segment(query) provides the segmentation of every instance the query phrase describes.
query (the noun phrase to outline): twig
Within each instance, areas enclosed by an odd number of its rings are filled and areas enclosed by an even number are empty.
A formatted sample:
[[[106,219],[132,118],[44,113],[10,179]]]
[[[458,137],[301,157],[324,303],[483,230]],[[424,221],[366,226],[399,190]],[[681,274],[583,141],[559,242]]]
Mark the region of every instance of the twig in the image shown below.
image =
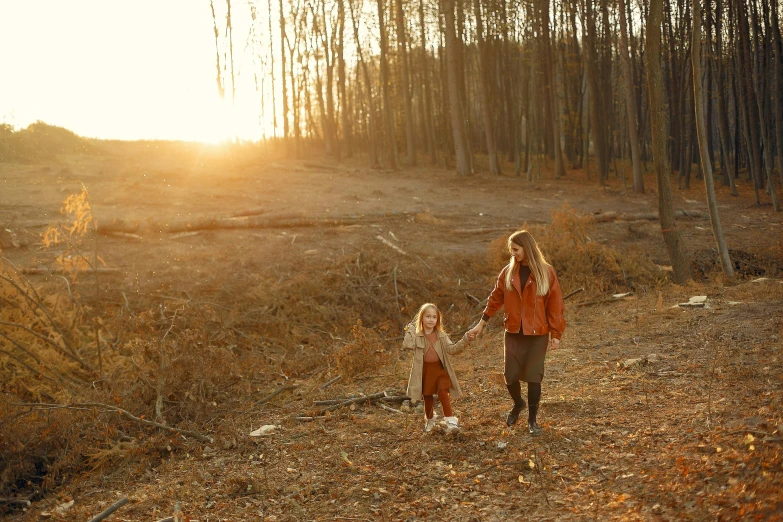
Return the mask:
[[[278,388],[270,394],[259,400],[254,403],[251,408],[255,407],[268,402],[278,395],[285,391],[293,389],[298,386],[294,384],[288,384],[290,385],[285,385]]]
[[[375,237],[377,239],[387,246],[391,248],[399,253],[403,255],[407,255],[407,252],[406,252],[386,239],[379,235]]]
[[[338,375],[320,386],[319,389],[323,389],[322,390],[326,388],[332,384],[338,381],[342,378],[342,375]]]
[[[574,295],[584,291],[585,290],[584,287],[581,287],[577,289],[570,292],[563,297],[563,300],[565,300]]]
[[[80,364],[81,367],[91,373],[95,373],[95,369],[76,355],[67,350],[44,335],[38,333],[24,325],[17,323],[0,321],[0,325],[8,326],[24,330],[47,343],[54,347],[57,351]]]
[[[128,502],[128,497],[124,497],[118,501],[101,513],[92,518],[89,522],[98,522],[102,521]]]
[[[26,506],[30,506],[31,504],[30,500],[26,499],[3,498],[0,498],[0,504],[21,504]]]
[[[367,396],[352,398],[329,407],[324,409],[322,413],[335,410],[353,404],[358,404],[363,403],[370,400],[377,399],[384,397],[386,392],[379,392]]]
[[[378,405],[381,408],[387,411],[397,414],[403,414],[403,412],[399,410],[388,406],[382,402],[379,402]]]
[[[528,459],[523,460],[502,462],[499,462],[486,468],[465,477],[468,479],[473,478],[477,476],[485,473],[499,466],[514,465],[522,464],[528,461]]]
[[[82,403],[60,404],[34,403],[13,403],[9,402],[8,404],[19,407],[62,409],[104,408],[110,411],[116,412],[128,419],[138,423],[162,429],[167,431],[192,437],[198,441],[209,443],[213,442],[213,438],[204,435],[198,432],[168,426],[149,420],[137,417],[124,409],[114,406],[98,403]]]
[[[715,374],[716,363],[718,354],[718,343],[714,344],[712,366],[710,380],[708,386],[708,397],[707,418],[707,422],[708,428],[711,424],[711,399],[712,385],[714,380]]]
[[[393,275],[394,286],[395,292],[396,308],[399,313],[400,310],[399,295],[396,276],[397,270],[398,265],[395,265],[395,266],[392,273]]]
[[[549,501],[544,482],[543,475],[541,471],[541,466],[539,462],[538,452],[537,449],[534,453],[535,463],[535,469],[539,478],[540,483],[542,492],[547,504],[551,509],[551,505]]]

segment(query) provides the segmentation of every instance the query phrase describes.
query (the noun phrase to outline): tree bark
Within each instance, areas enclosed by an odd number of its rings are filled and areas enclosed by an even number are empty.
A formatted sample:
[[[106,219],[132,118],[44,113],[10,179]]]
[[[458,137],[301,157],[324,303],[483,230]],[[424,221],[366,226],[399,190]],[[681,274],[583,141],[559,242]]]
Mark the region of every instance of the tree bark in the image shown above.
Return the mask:
[[[424,121],[426,147],[431,159],[431,164],[437,164],[437,154],[435,144],[432,99],[432,89],[430,77],[430,68],[428,63],[426,31],[423,0],[419,0],[418,13],[419,15],[421,47],[420,52],[420,72],[423,77],[423,101],[422,105],[424,113],[423,117]]]
[[[281,74],[282,102],[283,136],[284,140],[287,140],[289,133],[288,108],[288,96],[286,84],[286,26],[283,5],[283,0],[279,0],[279,18],[281,45]]]
[[[462,102],[459,88],[460,76],[458,69],[458,44],[455,32],[454,0],[442,0],[445,25],[445,45],[448,82],[448,95],[450,103],[451,120],[457,171],[459,175],[467,175],[471,172],[470,163],[467,150]]]
[[[702,171],[703,172],[712,229],[718,250],[724,275],[729,279],[733,279],[734,273],[719,216],[716,196],[713,181],[712,166],[708,151],[706,119],[704,113],[705,102],[703,90],[703,79],[701,67],[701,0],[694,0],[693,7],[692,52],[692,62],[694,93],[695,119]]]
[[[585,70],[588,84],[590,117],[596,151],[598,159],[598,180],[600,186],[605,184],[609,169],[608,142],[605,130],[603,99],[598,74],[596,49],[595,20],[593,13],[592,0],[586,0],[585,18],[587,25],[585,47]]]
[[[625,88],[626,108],[628,123],[628,138],[630,143],[633,174],[633,191],[639,193],[644,193],[644,184],[642,171],[640,145],[638,133],[638,125],[636,117],[637,111],[634,90],[633,73],[628,48],[627,25],[625,11],[625,0],[619,0],[619,4],[618,8],[620,23],[620,48],[619,50],[623,72]]]
[[[380,49],[381,87],[382,92],[384,119],[390,167],[395,170],[399,164],[392,105],[390,91],[390,83],[391,81],[388,60],[388,37],[385,25],[385,15],[384,0],[377,0],[378,20],[379,25]]]
[[[372,83],[367,64],[363,57],[363,53],[359,36],[358,25],[354,11],[352,0],[348,0],[348,3],[351,15],[353,31],[359,63],[362,72],[365,85],[367,91],[368,115],[369,126],[368,131],[370,162],[371,167],[375,168],[379,165],[377,151],[376,138],[377,134],[376,111],[373,98],[372,87]]]
[[[732,196],[738,196],[735,180],[735,173],[732,167],[733,165],[730,143],[731,137],[729,129],[726,100],[724,93],[723,63],[722,50],[722,21],[723,3],[718,1],[716,7],[715,20],[716,18],[716,48],[714,54],[714,61],[715,81],[718,100],[717,107],[718,126],[721,145],[721,168],[725,185],[730,186]]]
[[[339,107],[341,119],[342,135],[342,142],[340,148],[342,154],[349,158],[352,154],[352,128],[349,116],[350,112],[350,105],[347,92],[346,64],[344,59],[345,29],[345,15],[344,0],[337,0],[338,14],[338,38],[337,49],[338,71],[338,85]]]
[[[403,9],[402,0],[396,0],[396,18],[398,53],[398,61],[400,65],[402,85],[399,87],[402,94],[406,128],[407,163],[410,167],[416,165],[415,138],[411,90],[409,76],[406,29]]]
[[[483,26],[480,2],[479,0],[473,0],[473,4],[476,27],[476,33],[478,48],[477,56],[478,56],[479,77],[478,82],[480,100],[486,139],[490,173],[496,176],[502,174],[498,160],[497,145],[495,138],[495,131],[489,99],[488,88],[488,74],[486,62],[487,51],[483,34]]]
[[[648,75],[648,89],[650,100],[650,110],[653,157],[658,184],[658,197],[660,220],[663,237],[672,265],[674,283],[682,284],[691,278],[691,267],[674,220],[671,187],[669,177],[670,169],[666,149],[667,138],[666,125],[666,114],[662,72],[660,63],[661,53],[661,26],[663,10],[662,0],[650,0],[650,8],[647,26],[647,51],[645,55]]]
[[[774,92],[775,108],[775,121],[778,161],[778,166],[781,183],[783,183],[783,58],[780,53],[783,53],[783,44],[779,22],[778,0],[772,0],[772,15],[774,56],[774,64],[775,88]]]

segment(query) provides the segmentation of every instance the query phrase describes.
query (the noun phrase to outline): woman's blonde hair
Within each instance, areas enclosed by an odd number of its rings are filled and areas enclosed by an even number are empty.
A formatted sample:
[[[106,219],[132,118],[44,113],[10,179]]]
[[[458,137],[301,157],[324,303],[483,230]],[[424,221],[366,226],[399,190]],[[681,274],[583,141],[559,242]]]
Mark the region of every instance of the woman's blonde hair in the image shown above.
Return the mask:
[[[550,283],[550,265],[545,258],[532,235],[526,230],[521,230],[512,234],[508,239],[507,245],[510,253],[512,245],[515,244],[522,247],[525,251],[529,268],[536,281],[537,295],[542,296],[546,295],[549,291]],[[517,262],[512,254],[505,276],[505,282],[507,290],[513,290],[512,284],[513,276],[517,271]],[[524,280],[520,285],[524,285]]]
[[[418,333],[424,331],[423,322],[422,324],[424,314],[427,309],[432,308],[436,311],[437,315],[437,321],[435,326],[434,331],[440,332],[444,332],[442,321],[442,315],[439,309],[436,304],[430,303],[424,303],[419,309],[414,319],[414,323],[416,326],[416,332]]]

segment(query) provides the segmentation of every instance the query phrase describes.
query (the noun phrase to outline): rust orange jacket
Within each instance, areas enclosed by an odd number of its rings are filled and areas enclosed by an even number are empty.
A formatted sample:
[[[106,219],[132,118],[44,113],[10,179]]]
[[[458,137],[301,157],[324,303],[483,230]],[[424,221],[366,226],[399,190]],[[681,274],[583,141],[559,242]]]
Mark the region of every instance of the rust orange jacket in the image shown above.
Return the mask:
[[[522,287],[520,280],[519,272],[515,273],[512,280],[513,290],[506,290],[505,276],[510,265],[506,265],[501,271],[497,279],[496,285],[489,297],[484,313],[485,318],[492,317],[500,308],[504,308],[504,327],[507,332],[529,335],[542,335],[551,334],[552,338],[560,339],[566,326],[562,291],[554,269],[550,267],[551,280],[548,294],[543,296],[536,295],[536,281],[532,271]]]

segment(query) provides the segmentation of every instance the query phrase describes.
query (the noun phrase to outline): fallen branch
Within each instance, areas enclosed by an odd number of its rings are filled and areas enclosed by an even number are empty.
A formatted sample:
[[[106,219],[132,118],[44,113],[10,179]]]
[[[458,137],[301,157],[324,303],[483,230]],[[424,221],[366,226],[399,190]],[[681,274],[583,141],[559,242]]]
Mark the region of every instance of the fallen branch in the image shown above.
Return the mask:
[[[403,414],[403,412],[399,410],[388,406],[382,402],[379,402],[378,405],[381,408],[387,411],[397,414]]]
[[[499,462],[486,468],[479,471],[470,475],[466,476],[467,480],[490,471],[495,468],[500,466],[513,465],[517,465],[522,464],[528,462],[529,459],[524,459],[524,460],[501,462]]]
[[[53,268],[29,267],[20,269],[21,273],[27,275],[46,275],[69,274],[74,271],[79,272],[84,272],[95,273],[95,268],[91,266],[86,266],[86,267],[75,269]],[[97,267],[97,273],[102,274],[109,274],[121,272],[121,268],[103,267]]]
[[[342,375],[338,375],[325,383],[318,388],[320,389],[324,389],[328,387],[338,381],[342,378]]]
[[[124,497],[118,501],[108,508],[101,513],[89,520],[89,522],[98,522],[102,521],[128,502],[128,497]]]
[[[387,246],[391,248],[399,253],[403,255],[407,255],[407,252],[406,252],[399,247],[395,245],[381,236],[379,235],[375,237],[377,239]]]
[[[261,399],[255,402],[252,407],[258,406],[268,402],[278,395],[285,391],[294,389],[298,386],[293,384],[289,385],[285,385],[278,388],[274,391],[268,395]]]
[[[592,215],[595,222],[627,221],[658,220],[660,215],[656,212],[648,212],[633,214],[619,214],[613,210]],[[686,217],[689,218],[702,218],[707,217],[704,213],[698,210],[674,210],[674,216],[680,218]]]
[[[386,392],[379,392],[369,395],[360,397],[352,398],[331,406],[323,410],[322,414],[331,411],[353,404],[360,404],[372,400],[381,398],[385,396]]]
[[[0,504],[19,504],[27,506],[30,506],[31,504],[30,500],[26,499],[3,498],[0,498]]]
[[[208,443],[214,442],[213,438],[191,430],[187,430],[164,425],[159,423],[138,417],[121,408],[100,403],[82,403],[60,404],[34,403],[9,403],[8,404],[19,407],[25,407],[41,409],[72,409],[101,408],[118,413],[127,419],[137,423],[192,437],[197,440]]]

